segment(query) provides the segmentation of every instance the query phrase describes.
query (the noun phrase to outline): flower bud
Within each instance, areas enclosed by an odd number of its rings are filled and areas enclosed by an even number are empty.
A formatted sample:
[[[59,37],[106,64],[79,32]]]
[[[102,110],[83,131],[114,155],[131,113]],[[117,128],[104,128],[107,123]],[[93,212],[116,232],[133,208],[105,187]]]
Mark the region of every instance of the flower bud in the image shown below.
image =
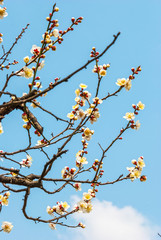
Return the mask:
[[[140,181],[143,182],[145,182],[147,179],[148,178],[144,175],[140,177]]]
[[[56,12],[60,11],[59,10],[58,6],[57,8],[56,6],[54,10],[56,11],[54,12]]]

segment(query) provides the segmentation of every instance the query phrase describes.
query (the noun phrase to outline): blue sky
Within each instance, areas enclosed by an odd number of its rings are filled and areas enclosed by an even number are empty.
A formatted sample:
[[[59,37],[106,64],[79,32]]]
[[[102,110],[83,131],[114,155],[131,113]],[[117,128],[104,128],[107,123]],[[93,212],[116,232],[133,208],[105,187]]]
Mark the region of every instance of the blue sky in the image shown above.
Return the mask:
[[[105,176],[110,180],[114,180],[121,174],[127,174],[126,166],[131,166],[131,161],[143,155],[146,165],[143,173],[147,175],[148,180],[144,183],[127,181],[104,187],[100,187],[97,197],[96,205],[97,213],[101,211],[100,205],[103,201],[112,202],[118,211],[127,207],[131,207],[130,213],[138,220],[138,225],[134,226],[140,230],[140,214],[143,218],[144,232],[148,229],[152,230],[152,237],[149,233],[146,239],[158,239],[157,232],[161,222],[161,215],[160,204],[161,196],[159,187],[161,180],[160,169],[161,165],[160,138],[161,134],[160,121],[161,116],[160,107],[161,96],[160,92],[161,86],[160,73],[161,39],[160,27],[161,17],[161,2],[157,0],[150,1],[108,0],[93,1],[89,0],[76,1],[72,0],[56,2],[60,10],[56,17],[59,21],[59,29],[65,30],[70,24],[71,17],[84,17],[83,22],[64,38],[63,44],[57,47],[57,51],[48,53],[45,60],[45,65],[40,74],[44,89],[56,77],[64,77],[82,65],[88,60],[91,49],[94,45],[100,53],[113,39],[113,35],[120,31],[121,35],[115,44],[100,60],[100,64],[110,63],[111,66],[101,85],[100,97],[105,96],[107,92],[114,92],[117,87],[115,83],[118,78],[128,77],[131,73],[130,69],[141,64],[142,70],[133,82],[132,88],[129,92],[123,91],[117,97],[111,98],[100,107],[101,117],[95,125],[89,125],[95,132],[89,145],[89,152],[88,157],[89,161],[100,157],[101,153],[98,142],[105,148],[118,133],[121,127],[126,126],[126,121],[123,117],[127,111],[131,111],[131,105],[140,101],[146,104],[145,110],[140,112],[137,118],[142,123],[139,131],[129,131],[123,136],[123,140],[116,143],[108,153],[104,163]],[[54,1],[31,0],[25,1],[17,0],[13,1],[4,1],[9,16],[0,21],[0,30],[3,34],[4,45],[7,50],[26,23],[30,23],[29,28],[14,49],[10,61],[14,59],[19,60],[19,65],[13,69],[17,70],[23,66],[23,59],[26,55],[30,55],[30,50],[33,44],[40,45],[40,41],[47,24],[46,19]],[[12,193],[9,206],[3,209],[0,217],[0,221],[6,220],[13,223],[15,229],[8,235],[1,233],[3,240],[22,239],[23,233],[23,240],[36,237],[40,239],[48,238],[65,239],[72,237],[79,240],[77,230],[66,230],[59,227],[57,231],[53,232],[46,225],[30,222],[24,218],[21,211],[23,194],[16,195]],[[81,82],[88,84],[88,89],[94,96],[97,77],[92,73],[93,63],[87,69],[76,75],[68,82],[57,88],[45,98],[40,100],[43,106],[62,117],[71,111],[75,96],[74,92]],[[3,119],[4,134],[0,136],[0,148],[9,151],[25,146],[27,139],[22,124],[21,114],[18,110]],[[67,189],[56,196],[46,196],[38,191],[32,191],[28,211],[35,216],[44,214],[47,219],[46,205],[53,205],[58,201],[67,201],[71,204],[73,197],[76,193]],[[54,172],[58,177],[62,168],[67,165],[73,167],[75,159],[75,153],[80,149],[80,136],[67,146],[72,149],[57,166],[58,171]],[[14,78],[9,84],[7,91],[15,91],[20,96],[27,91],[29,80],[24,78]],[[59,125],[49,116],[41,114],[41,122],[45,127],[46,136],[50,136],[51,130],[55,133],[64,127],[63,123]],[[34,160],[31,170],[41,171],[41,161],[42,156],[38,151],[31,154]],[[114,233],[112,237],[105,232],[102,238],[111,240],[120,239]],[[85,220],[87,227],[84,231],[88,236],[88,227],[96,225],[90,225],[91,221]],[[37,108],[34,112],[38,118],[41,113]],[[5,79],[6,70],[1,75],[2,83]],[[22,154],[14,158],[21,160],[25,156]],[[50,155],[56,150],[53,146],[49,151]],[[139,231],[140,235],[137,239],[146,238]],[[79,235],[86,239],[87,236],[82,233]],[[61,235],[63,230],[67,236]],[[89,189],[84,187],[83,192]],[[81,198],[82,192],[77,195]],[[107,215],[110,210],[107,206]],[[109,222],[104,216],[103,220]],[[129,238],[125,235],[124,240]],[[37,139],[33,138],[36,144]],[[112,222],[115,224],[115,217]]]

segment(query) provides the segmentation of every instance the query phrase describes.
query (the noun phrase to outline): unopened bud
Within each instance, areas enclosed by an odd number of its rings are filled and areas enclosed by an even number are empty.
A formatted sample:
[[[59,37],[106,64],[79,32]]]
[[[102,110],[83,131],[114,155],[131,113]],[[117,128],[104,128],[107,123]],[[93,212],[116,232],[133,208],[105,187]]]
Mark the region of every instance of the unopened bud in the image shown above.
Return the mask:
[[[140,181],[143,182],[145,182],[147,179],[148,178],[144,175],[140,177]]]

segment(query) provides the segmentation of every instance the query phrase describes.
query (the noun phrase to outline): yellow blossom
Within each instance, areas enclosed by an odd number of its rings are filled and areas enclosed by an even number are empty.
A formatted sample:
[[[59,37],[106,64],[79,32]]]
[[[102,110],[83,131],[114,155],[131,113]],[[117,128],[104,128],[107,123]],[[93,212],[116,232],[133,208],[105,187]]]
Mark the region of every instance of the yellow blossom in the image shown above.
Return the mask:
[[[1,122],[0,123],[0,134],[4,133],[3,132],[3,128]]]
[[[52,208],[49,206],[47,206],[47,210],[46,210],[49,215],[52,215],[53,213],[53,208]]]
[[[52,33],[53,36],[57,38],[58,36],[59,38],[59,30],[58,29],[54,29]]]
[[[134,113],[131,112],[127,112],[123,118],[124,118],[129,121],[135,118]]]
[[[79,96],[78,98],[77,96],[75,99],[76,102],[79,102],[80,100]]]
[[[1,202],[2,205],[8,206],[8,201],[6,197],[2,197]]]
[[[91,114],[93,110],[92,108],[88,108],[85,113],[86,115],[87,113],[87,116],[91,115]]]
[[[67,116],[69,119],[74,119],[75,115],[72,113],[68,113]]]
[[[29,61],[29,56],[25,56],[27,57],[23,57],[25,58],[23,59],[25,63],[28,63]]]
[[[92,197],[90,193],[85,193],[87,192],[83,193],[83,200],[88,201],[92,199]]]
[[[63,206],[64,210],[66,210],[70,207],[67,202],[61,202],[62,206]]]
[[[38,102],[34,99],[33,98],[31,105],[30,106],[34,107],[32,108],[37,108],[38,106],[36,105],[40,105],[40,102]]]
[[[6,12],[6,8],[1,8],[0,6],[0,19],[2,19],[7,16],[8,16],[8,13]]]
[[[82,84],[79,85],[80,88],[85,89],[87,88],[87,85],[86,85],[82,83]]]
[[[76,109],[79,108],[79,104],[75,104],[77,105],[73,105],[72,108],[72,109]]]
[[[28,79],[32,77],[33,77],[33,70],[25,66],[24,68],[23,66],[23,70],[19,73],[16,75],[24,77]]]
[[[88,164],[88,162],[86,158],[84,157],[79,157],[77,160],[78,163],[83,164]]]
[[[91,202],[87,203],[86,209],[85,209],[87,213],[90,213],[92,211],[93,207],[91,203],[89,203]]]
[[[101,76],[105,76],[106,74],[106,70],[105,69],[101,69],[99,73],[100,73]]]
[[[127,81],[125,78],[121,78],[123,79],[118,79],[116,83],[118,86],[125,86],[125,85]]]
[[[80,93],[80,89],[76,89],[75,92],[76,96],[79,96]]]
[[[57,12],[59,11],[59,8],[57,7],[56,6],[54,10]]]
[[[127,79],[126,84],[124,86],[127,91],[129,91],[130,90],[132,85],[131,80]]]
[[[87,137],[88,136],[91,134],[91,130],[88,128],[87,127],[84,131],[84,133]]]
[[[137,105],[137,106],[139,110],[143,110],[145,106],[140,100],[138,104]]]
[[[138,166],[141,168],[145,167],[145,164],[143,160],[143,157],[139,157],[141,158],[138,158]]]
[[[134,173],[133,171],[134,175],[134,177],[137,178],[139,178],[141,174],[141,171],[136,169],[134,169]]]
[[[9,222],[6,221],[2,223],[2,227],[1,225],[3,231],[9,233],[10,233],[13,227],[13,225]]]

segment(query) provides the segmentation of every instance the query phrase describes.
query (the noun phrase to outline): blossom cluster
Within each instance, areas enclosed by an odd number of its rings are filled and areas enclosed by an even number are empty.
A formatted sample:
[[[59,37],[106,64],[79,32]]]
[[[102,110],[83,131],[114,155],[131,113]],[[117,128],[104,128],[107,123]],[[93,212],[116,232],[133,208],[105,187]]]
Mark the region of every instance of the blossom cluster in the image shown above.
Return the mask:
[[[128,91],[131,89],[132,85],[132,81],[135,77],[134,75],[141,71],[141,67],[139,65],[136,70],[133,68],[131,69],[132,73],[129,77],[130,78],[125,79],[127,78],[123,78],[117,79],[116,85],[120,86],[118,87],[123,87]]]
[[[39,140],[38,140],[36,145],[38,146],[43,144],[47,144],[47,141],[43,139]],[[40,136],[40,133],[37,133],[37,130],[35,134],[39,136]]]
[[[75,168],[68,169],[70,168],[67,166],[64,168],[63,168],[61,172],[63,179],[70,178],[71,177],[72,178],[73,177],[76,170]]]
[[[84,119],[86,116],[89,117],[89,120],[91,124],[92,124],[97,121],[97,120],[100,116],[99,109],[95,107],[103,102],[102,101],[102,100],[97,97],[93,98],[93,102],[91,104],[90,101],[91,93],[90,93],[86,90],[85,90],[87,87],[87,85],[83,84],[81,84],[79,85],[80,89],[79,88],[75,90],[76,98],[75,97],[76,105],[72,106],[73,110],[73,111],[67,114],[67,117],[72,120],[75,121],[75,120]],[[89,108],[84,111],[79,107],[81,107],[85,106],[86,101],[88,102],[89,106]]]
[[[75,180],[79,173],[93,169],[95,172],[94,180],[82,181],[82,183],[92,183],[91,186],[92,189],[88,189],[88,192],[84,192],[82,199],[78,202],[73,211],[69,212],[67,211],[70,207],[67,202],[58,202],[52,207],[48,205],[46,211],[53,219],[46,221],[42,220],[42,222],[48,222],[51,229],[56,229],[56,225],[62,217],[67,218],[68,215],[74,212],[90,213],[93,208],[92,203],[92,199],[95,198],[97,190],[96,187],[100,185],[98,179],[102,177],[104,173],[102,169],[103,165],[104,154],[109,148],[103,152],[101,160],[95,159],[88,169],[84,169],[84,165],[88,164],[87,158],[86,158],[88,143],[92,138],[94,131],[85,125],[88,120],[92,124],[97,121],[100,116],[98,107],[103,101],[97,97],[100,81],[98,82],[96,96],[91,101],[91,93],[86,90],[88,85],[81,83],[78,89],[75,90],[76,97],[75,98],[75,104],[72,108],[72,111],[66,115],[70,120],[69,126],[72,126],[76,120],[80,120],[81,122],[77,129],[82,135],[82,148],[76,154],[76,168],[70,168],[66,165],[61,171],[62,179],[55,180],[65,182],[65,184],[54,192],[59,192],[67,183],[77,191],[81,191],[81,184],[81,180]],[[37,74],[37,70],[41,70],[45,65],[45,61],[43,60],[46,56],[45,53],[51,49],[52,51],[56,51],[56,43],[61,44],[63,41],[63,35],[70,31],[73,31],[73,26],[79,24],[83,20],[82,16],[77,19],[73,18],[71,19],[72,23],[70,27],[65,31],[57,29],[59,26],[59,21],[56,19],[52,20],[52,13],[45,19],[49,22],[47,30],[42,36],[41,46],[33,45],[30,51],[32,57],[26,56],[22,59],[26,65],[14,74],[28,79],[33,78],[32,82],[28,84],[29,90],[31,93],[32,88],[36,88],[36,94],[39,93],[38,97],[42,95],[41,89],[42,85],[40,78]],[[142,155],[138,160],[132,160],[133,167],[126,167],[130,174],[126,177],[134,181],[134,179],[140,179],[141,182],[146,181],[146,175],[141,176],[143,168],[145,165]],[[138,130],[140,127],[140,122],[134,120],[139,111],[144,109],[145,106],[140,100],[137,105],[133,104],[132,106],[134,110],[133,112],[127,112],[124,117],[128,122],[127,127]],[[110,68],[110,64],[98,65],[99,52],[93,46],[90,57],[95,58],[96,62],[92,72],[97,74],[99,81],[107,74],[108,68]],[[114,95],[123,88],[129,91],[132,85],[132,81],[135,77],[134,75],[141,71],[140,65],[137,69],[131,68],[132,74],[127,78],[118,78],[116,83],[119,87],[118,91],[110,96]],[[21,117],[25,123],[22,128],[30,130],[31,126],[34,125],[30,118],[31,115],[24,112]],[[30,168],[32,163],[32,157],[27,154],[26,158],[19,162],[20,167],[26,167]],[[8,199],[10,195],[9,191],[0,196],[0,207],[4,205],[8,207]],[[2,229],[0,230],[9,233],[13,227],[12,223],[6,221],[2,223]],[[13,177],[20,176],[24,176],[20,174],[18,169],[11,168],[9,169],[10,173]],[[45,137],[41,140],[38,140],[37,145],[49,144],[53,139],[48,141]],[[0,8],[0,19],[2,19],[8,15],[5,8]],[[30,100],[32,108],[37,108],[40,104],[36,99]],[[26,149],[30,149],[31,141],[30,132],[28,131],[29,139],[29,147]],[[42,135],[36,128],[34,133],[38,136]],[[3,128],[0,121],[0,134],[3,134]],[[54,84],[52,82],[48,85],[50,89],[54,88]],[[47,171],[47,174],[52,166],[52,164],[48,156],[49,163],[51,163]],[[59,8],[55,6],[53,12],[58,12]],[[79,223],[78,226],[85,228],[84,223]],[[4,35],[0,33],[0,43],[3,41],[2,36]],[[55,78],[55,84],[58,83],[60,78]],[[11,95],[13,102],[17,97]],[[2,152],[0,149],[0,157],[3,157]],[[3,5],[3,0],[0,0],[0,5]],[[32,64],[36,65],[30,67],[28,67]],[[45,147],[43,146],[39,146],[38,148]],[[111,145],[114,143],[115,139]],[[39,180],[44,180],[40,178]],[[59,222],[59,224],[64,224]]]
[[[100,161],[97,159],[96,158],[92,166],[92,167],[94,171],[97,171],[98,167],[97,169],[98,165],[100,169],[101,168],[103,167],[103,160],[100,164]],[[102,176],[104,171],[102,170],[100,170],[100,176]]]
[[[137,130],[139,129],[141,124],[140,123],[138,119],[135,123],[134,121],[135,117],[135,115],[138,115],[138,111],[142,110],[146,107],[145,106],[140,100],[137,105],[133,104],[132,105],[133,109],[134,107],[134,112],[127,112],[123,118],[124,118],[129,121],[130,121],[131,125],[130,126],[131,128]]]
[[[26,167],[30,168],[32,163],[32,157],[29,155],[28,154],[26,159],[22,159],[22,161],[20,163],[22,167]]]
[[[99,74],[101,77],[105,76],[107,72],[107,70],[110,66],[110,64],[108,64],[98,65],[98,61],[100,60],[96,59],[96,64],[93,69],[92,72]],[[99,52],[97,52],[95,47],[93,47],[91,52],[90,57],[94,58],[98,56],[99,54]]]
[[[28,117],[26,113],[25,112],[22,114],[22,118],[25,123],[24,125],[23,123],[23,128],[27,129],[28,131],[31,127],[31,124]]]
[[[57,205],[53,206],[54,207],[47,206],[47,209],[46,210],[49,215],[54,215],[54,213],[56,213],[60,215],[62,215],[66,213],[68,208],[70,207],[67,202],[64,202],[60,201],[62,202],[57,202]]]
[[[93,189],[89,189],[88,192],[84,192],[83,195],[83,196],[82,200],[79,201],[75,207],[80,212],[86,213],[90,213],[92,211],[93,207],[91,202],[92,198],[94,198],[96,193],[98,190],[94,188]]]
[[[128,176],[130,177],[131,181],[133,181],[138,178],[139,178],[141,182],[142,182],[146,181],[147,177],[144,175],[141,176],[141,175],[143,168],[144,166],[145,168],[145,162],[144,164],[143,156],[142,156],[138,158],[138,160],[137,162],[134,158],[132,161],[132,164],[136,167],[127,167],[127,170],[131,173]]]
[[[102,76],[102,77],[106,75],[106,71],[108,67],[109,69],[110,65],[108,64],[105,64],[101,65],[95,65],[92,71],[92,72],[97,73],[101,76]]]
[[[5,194],[4,192],[4,195],[0,195],[0,205],[1,205],[4,206],[2,205],[8,206],[8,202],[9,204],[8,199],[10,195],[10,193],[8,190]]]

